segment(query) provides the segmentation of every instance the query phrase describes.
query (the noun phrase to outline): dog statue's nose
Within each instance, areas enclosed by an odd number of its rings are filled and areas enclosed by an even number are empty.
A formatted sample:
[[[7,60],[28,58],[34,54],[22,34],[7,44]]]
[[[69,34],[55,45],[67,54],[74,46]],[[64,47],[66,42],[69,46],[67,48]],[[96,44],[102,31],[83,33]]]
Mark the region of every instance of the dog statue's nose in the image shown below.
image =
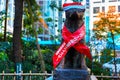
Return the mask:
[[[75,11],[71,13],[70,16],[70,17],[74,16],[74,18],[77,14],[77,11]]]

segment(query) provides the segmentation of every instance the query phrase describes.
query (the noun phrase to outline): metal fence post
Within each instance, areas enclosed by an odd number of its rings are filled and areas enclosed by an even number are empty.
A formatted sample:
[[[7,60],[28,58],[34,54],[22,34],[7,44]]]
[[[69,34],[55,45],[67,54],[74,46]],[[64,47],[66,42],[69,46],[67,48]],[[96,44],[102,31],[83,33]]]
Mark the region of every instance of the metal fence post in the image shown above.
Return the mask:
[[[23,71],[21,71],[21,80],[23,80]]]
[[[31,77],[31,70],[29,73],[29,79],[32,80]]]
[[[2,80],[4,80],[4,70],[2,73]]]
[[[13,77],[14,75],[13,79],[14,77],[14,80],[16,80],[16,73],[15,71]]]
[[[103,80],[103,73],[101,73],[101,80]]]
[[[45,75],[44,79],[48,78],[46,77],[47,73],[47,71],[45,71],[45,72],[45,73],[44,77]]]

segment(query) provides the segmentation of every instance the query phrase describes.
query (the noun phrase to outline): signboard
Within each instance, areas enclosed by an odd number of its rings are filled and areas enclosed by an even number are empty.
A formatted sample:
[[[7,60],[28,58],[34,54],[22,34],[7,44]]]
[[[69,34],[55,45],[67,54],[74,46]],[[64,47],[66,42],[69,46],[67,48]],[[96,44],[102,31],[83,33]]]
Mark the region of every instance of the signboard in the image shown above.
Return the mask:
[[[86,7],[85,20],[86,32],[86,38],[85,36],[86,40],[86,43],[89,43],[90,39],[90,35],[89,24],[90,19],[89,16],[89,0],[86,0]]]
[[[115,48],[116,50],[120,50],[120,35],[116,35],[114,36]],[[107,47],[113,49],[114,49],[113,41],[111,37],[109,38],[108,39]]]

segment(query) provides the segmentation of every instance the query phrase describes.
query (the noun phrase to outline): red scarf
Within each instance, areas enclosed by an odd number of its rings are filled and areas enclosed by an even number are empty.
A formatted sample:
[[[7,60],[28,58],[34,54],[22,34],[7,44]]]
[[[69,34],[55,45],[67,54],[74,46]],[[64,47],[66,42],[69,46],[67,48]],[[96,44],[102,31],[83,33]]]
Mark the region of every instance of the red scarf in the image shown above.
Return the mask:
[[[78,30],[73,33],[70,32],[66,27],[65,25],[62,30],[62,34],[64,41],[59,48],[55,53],[53,56],[53,67],[56,68],[57,66],[66,54],[71,47],[75,48],[78,52],[85,55],[90,59],[92,59],[92,56],[91,56],[89,48],[84,44],[79,42],[79,41],[85,37],[85,28],[84,23]]]

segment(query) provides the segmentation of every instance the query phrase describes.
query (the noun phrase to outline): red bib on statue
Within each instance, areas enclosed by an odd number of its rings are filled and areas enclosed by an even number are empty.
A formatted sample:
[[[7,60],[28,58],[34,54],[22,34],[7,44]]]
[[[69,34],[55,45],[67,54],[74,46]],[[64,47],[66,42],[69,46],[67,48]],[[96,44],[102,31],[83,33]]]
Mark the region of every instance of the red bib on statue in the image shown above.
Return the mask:
[[[72,33],[68,30],[66,26],[63,27],[62,31],[62,35],[64,40],[60,47],[58,49],[53,56],[53,67],[56,68],[57,66],[64,57],[68,51],[71,47],[75,48],[78,52],[85,55],[90,59],[92,59],[92,57],[90,53],[90,49],[85,45],[86,44],[80,43],[80,40],[84,38],[85,36],[85,27],[83,23],[82,25],[78,30],[73,33]]]

